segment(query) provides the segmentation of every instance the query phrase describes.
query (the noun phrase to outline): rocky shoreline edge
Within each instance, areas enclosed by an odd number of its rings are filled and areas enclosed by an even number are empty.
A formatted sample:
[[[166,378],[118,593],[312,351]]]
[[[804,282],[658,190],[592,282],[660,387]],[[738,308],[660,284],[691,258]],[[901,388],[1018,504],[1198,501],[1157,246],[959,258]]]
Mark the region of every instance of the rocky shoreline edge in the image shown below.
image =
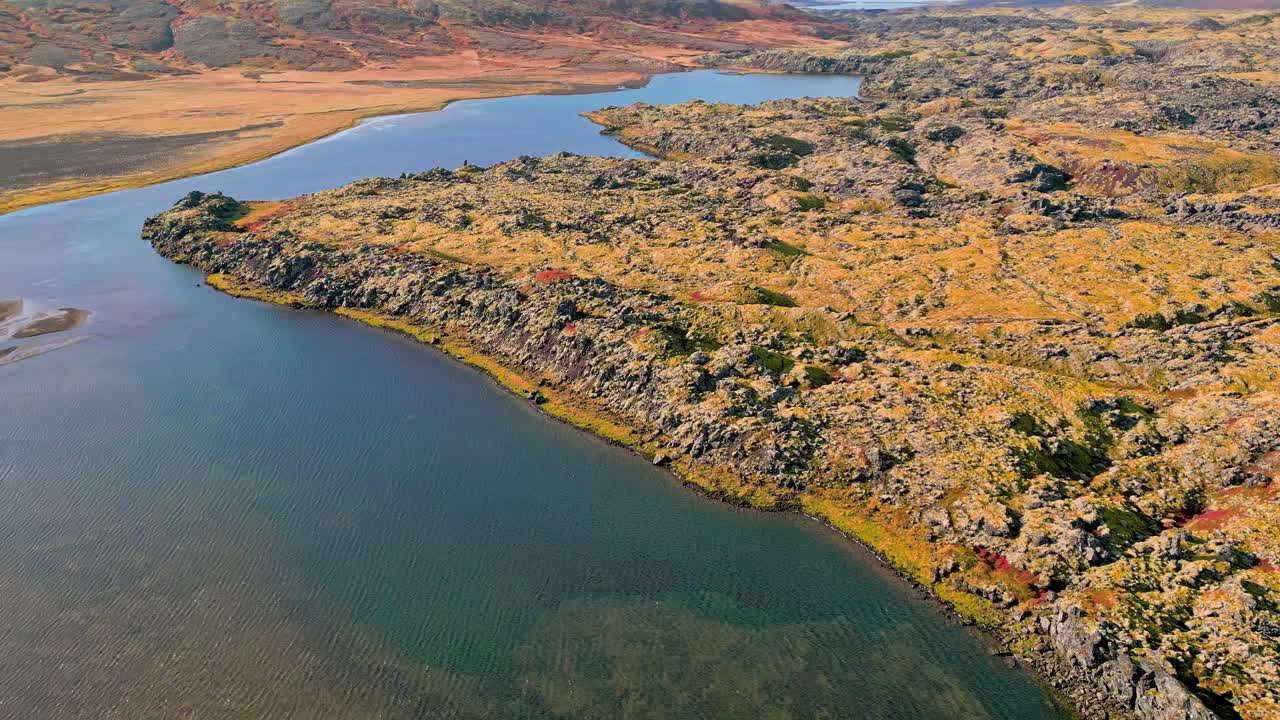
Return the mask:
[[[741,462],[732,461],[735,438],[720,438],[721,445],[697,453],[679,452],[690,409],[664,396],[664,385],[672,381],[627,342],[668,298],[614,286],[597,279],[565,278],[531,284],[420,255],[395,253],[394,248],[367,246],[337,249],[294,240],[232,231],[228,211],[239,203],[221,195],[195,192],[181,200],[174,210],[146,221],[143,235],[163,256],[208,273],[210,285],[234,295],[298,307],[336,312],[368,324],[408,334],[492,375],[509,390],[526,397],[553,416],[632,449],[673,470],[684,483],[720,500],[771,510],[797,510],[827,524],[875,554],[903,578],[954,611],[963,621],[983,626],[1015,657],[1064,697],[1081,717],[1210,720],[1217,717],[1156,658],[1131,658],[1078,615],[1060,610],[1028,617],[985,619],[968,614],[957,599],[940,595],[920,567],[913,568],[895,548],[894,528],[873,515],[824,513],[821,503],[793,503],[742,480],[769,471],[770,464],[753,455]],[[694,373],[709,361],[700,350],[679,370]],[[613,314],[599,318],[586,308],[610,307]]]

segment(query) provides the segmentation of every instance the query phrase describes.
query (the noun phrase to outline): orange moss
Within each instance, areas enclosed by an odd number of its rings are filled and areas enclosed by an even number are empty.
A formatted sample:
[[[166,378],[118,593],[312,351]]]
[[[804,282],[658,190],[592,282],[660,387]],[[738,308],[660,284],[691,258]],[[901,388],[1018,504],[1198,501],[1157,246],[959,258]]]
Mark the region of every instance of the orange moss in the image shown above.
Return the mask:
[[[1096,608],[1102,608],[1111,609],[1116,607],[1118,600],[1115,590],[1092,588],[1085,592],[1085,599],[1088,604]]]
[[[250,209],[248,213],[237,221],[237,226],[247,232],[259,232],[270,220],[293,211],[297,204],[295,200],[285,201],[267,201],[247,203]]]

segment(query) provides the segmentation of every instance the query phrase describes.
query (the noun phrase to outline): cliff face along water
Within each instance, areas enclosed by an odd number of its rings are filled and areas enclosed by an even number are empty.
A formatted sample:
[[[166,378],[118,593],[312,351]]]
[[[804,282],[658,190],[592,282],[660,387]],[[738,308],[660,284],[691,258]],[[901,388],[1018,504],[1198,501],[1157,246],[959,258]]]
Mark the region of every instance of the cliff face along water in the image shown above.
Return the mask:
[[[0,219],[0,295],[23,298],[28,314],[75,306],[93,312],[86,325],[42,338],[6,340],[0,372],[0,678],[0,704],[25,717],[638,717],[818,716],[1012,718],[1057,717],[1048,697],[1027,678],[988,656],[974,637],[947,623],[869,560],[801,518],[743,512],[697,498],[634,456],[544,418],[484,378],[417,344],[337,318],[235,300],[200,286],[200,276],[169,263],[136,238],[141,221],[194,187],[265,199],[298,194],[364,177],[555,152],[632,155],[576,113],[609,104],[704,98],[748,103],[782,96],[852,94],[857,86],[849,79],[692,73],[658,78],[646,89],[599,96],[521,98],[458,105],[439,113],[381,120],[257,165],[175,183],[36,209]]]

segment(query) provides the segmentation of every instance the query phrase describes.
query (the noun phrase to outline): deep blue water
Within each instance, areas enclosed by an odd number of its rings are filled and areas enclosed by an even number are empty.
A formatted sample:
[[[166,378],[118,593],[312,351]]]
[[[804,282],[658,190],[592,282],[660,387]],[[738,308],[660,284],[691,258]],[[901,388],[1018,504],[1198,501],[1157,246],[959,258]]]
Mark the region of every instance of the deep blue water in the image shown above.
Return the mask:
[[[0,216],[0,297],[23,297],[29,308],[84,307],[95,312],[89,324],[65,335],[81,341],[0,369],[0,716],[31,718],[243,718],[559,717],[584,718],[1058,718],[1043,690],[987,654],[976,637],[952,625],[848,543],[803,518],[737,510],[700,498],[637,457],[542,416],[482,376],[421,345],[335,317],[229,298],[202,286],[198,274],[160,258],[138,237],[141,221],[192,189],[221,190],[244,200],[286,197],[366,177],[560,151],[635,156],[577,114],[609,104],[677,102],[692,98],[746,103],[791,96],[855,94],[856,79],[700,72],[658,77],[646,88],[597,95],[524,97],[459,103],[439,112],[380,119],[252,166]]]

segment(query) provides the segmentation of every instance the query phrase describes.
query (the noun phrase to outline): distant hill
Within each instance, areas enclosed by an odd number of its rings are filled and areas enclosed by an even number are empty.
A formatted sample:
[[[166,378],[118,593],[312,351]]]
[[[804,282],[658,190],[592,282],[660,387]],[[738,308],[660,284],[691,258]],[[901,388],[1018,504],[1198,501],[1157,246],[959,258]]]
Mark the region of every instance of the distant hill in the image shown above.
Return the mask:
[[[524,51],[537,45],[510,32],[611,35],[632,43],[720,49],[714,41],[692,39],[682,33],[713,29],[715,25],[759,18],[809,22],[799,10],[752,0],[242,0],[0,0],[0,74],[47,78],[51,71],[98,80],[133,79],[156,74],[235,66],[268,69],[343,70],[394,62],[409,57],[450,53],[472,48],[484,51]]]

